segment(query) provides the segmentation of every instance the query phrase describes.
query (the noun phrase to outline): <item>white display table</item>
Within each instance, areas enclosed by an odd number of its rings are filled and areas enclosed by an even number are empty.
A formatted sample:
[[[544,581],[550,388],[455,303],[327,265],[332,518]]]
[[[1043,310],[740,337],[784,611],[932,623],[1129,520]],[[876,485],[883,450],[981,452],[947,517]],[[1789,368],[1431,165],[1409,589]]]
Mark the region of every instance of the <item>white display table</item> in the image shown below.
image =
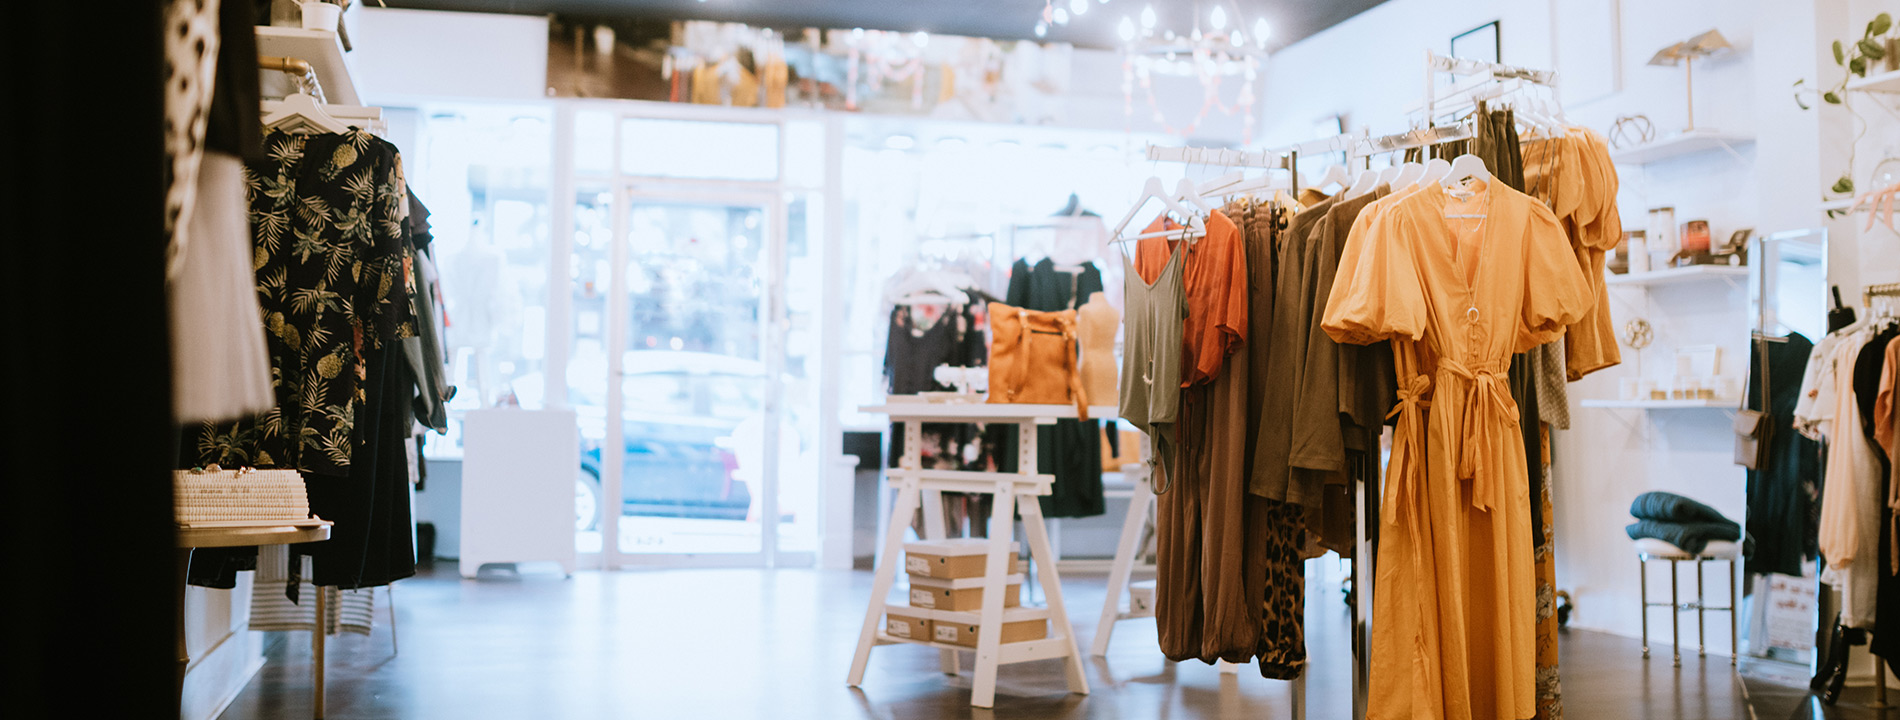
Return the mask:
[[[936,642],[929,638],[899,638],[882,631],[886,603],[902,560],[904,530],[919,507],[923,508],[926,540],[942,540],[944,536],[942,491],[993,494],[981,607],[974,613],[956,613],[958,621],[979,626],[971,705],[992,708],[999,665],[1046,659],[1063,659],[1069,691],[1086,695],[1089,687],[1064,605],[1054,554],[1036,497],[1049,494],[1054,476],[1035,473],[1038,458],[1036,426],[1078,417],[1073,406],[1057,405],[901,402],[894,398],[886,404],[861,408],[861,412],[887,415],[904,426],[905,452],[899,467],[886,473],[899,490],[887,524],[882,552],[847,684],[860,686],[872,647],[902,643],[929,645],[940,649],[943,672],[958,673],[958,651],[970,648]],[[1013,424],[1020,427],[1018,473],[919,470],[923,422]],[[1037,577],[1046,599],[1046,610],[1030,608],[1004,610],[1004,594],[1015,515],[1020,511]],[[1004,621],[1024,612],[1046,614],[1051,626],[1048,638],[1002,644],[1000,637]],[[1091,417],[1114,418],[1116,407],[1090,407]]]

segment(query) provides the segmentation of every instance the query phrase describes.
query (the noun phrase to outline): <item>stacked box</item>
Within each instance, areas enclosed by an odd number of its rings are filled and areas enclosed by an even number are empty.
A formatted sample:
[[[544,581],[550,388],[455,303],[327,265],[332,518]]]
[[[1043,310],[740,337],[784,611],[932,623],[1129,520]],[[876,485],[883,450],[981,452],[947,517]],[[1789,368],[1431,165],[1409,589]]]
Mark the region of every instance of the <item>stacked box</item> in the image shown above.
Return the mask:
[[[980,628],[974,624],[940,621],[933,623],[933,639],[938,642],[974,648],[978,643]],[[1047,638],[1048,624],[1047,619],[1035,619],[1003,623],[999,642],[1005,644]]]

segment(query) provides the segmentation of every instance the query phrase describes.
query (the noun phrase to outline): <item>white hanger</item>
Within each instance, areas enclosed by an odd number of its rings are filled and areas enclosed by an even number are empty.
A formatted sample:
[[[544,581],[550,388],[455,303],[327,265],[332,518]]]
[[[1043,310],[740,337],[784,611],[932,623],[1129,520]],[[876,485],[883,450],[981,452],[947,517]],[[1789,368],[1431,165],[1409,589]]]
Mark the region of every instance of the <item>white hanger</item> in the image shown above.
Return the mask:
[[[1426,184],[1440,181],[1450,172],[1451,166],[1449,162],[1439,158],[1434,158],[1426,162],[1423,174],[1419,177],[1417,183]]]
[[[1390,185],[1396,189],[1402,186],[1394,184],[1404,167],[1404,163],[1394,163],[1383,169],[1378,172],[1378,182],[1382,184]]]
[[[1440,179],[1443,184],[1452,185],[1468,178],[1474,180],[1485,181],[1489,180],[1491,176],[1483,159],[1473,154],[1466,153],[1457,157],[1448,166],[1447,174]]]
[[[1228,188],[1226,192],[1232,195],[1246,196],[1265,191],[1270,191],[1290,188],[1290,183],[1274,178],[1270,171],[1261,175]]]
[[[1342,189],[1346,188],[1352,179],[1342,165],[1336,164],[1328,167],[1317,182],[1312,183],[1308,186],[1317,189],[1337,184]]]
[[[1200,220],[1190,209],[1182,205],[1164,190],[1160,177],[1150,177],[1144,184],[1142,194],[1110,234],[1118,242],[1132,238],[1123,238],[1122,233],[1133,220],[1144,205],[1150,200],[1160,200],[1166,209],[1186,219],[1190,225],[1199,227]]]
[[[1241,171],[1237,170],[1222,175],[1199,185],[1197,191],[1202,196],[1217,196],[1225,194],[1225,190],[1243,181],[1246,175]]]
[[[329,133],[344,133],[349,131],[349,127],[325,112],[312,96],[300,92],[287,95],[278,110],[264,119],[264,126],[271,128],[293,130],[299,127],[310,127]]]
[[[1347,199],[1356,198],[1372,192],[1378,186],[1381,173],[1368,169],[1360,174],[1350,187],[1344,192]]]
[[[1391,184],[1394,189],[1401,189],[1411,187],[1417,184],[1425,173],[1425,164],[1413,162],[1405,162],[1400,167],[1399,171]]]
[[[952,271],[938,270],[919,270],[906,277],[889,290],[888,295],[894,304],[914,304],[922,302],[948,302],[956,304],[963,304],[969,302],[969,296],[962,288],[976,285],[965,274]]]
[[[1198,190],[1196,184],[1190,179],[1184,177],[1176,184],[1175,193],[1178,198],[1195,206],[1203,213],[1209,213],[1215,210],[1215,206],[1207,201]]]

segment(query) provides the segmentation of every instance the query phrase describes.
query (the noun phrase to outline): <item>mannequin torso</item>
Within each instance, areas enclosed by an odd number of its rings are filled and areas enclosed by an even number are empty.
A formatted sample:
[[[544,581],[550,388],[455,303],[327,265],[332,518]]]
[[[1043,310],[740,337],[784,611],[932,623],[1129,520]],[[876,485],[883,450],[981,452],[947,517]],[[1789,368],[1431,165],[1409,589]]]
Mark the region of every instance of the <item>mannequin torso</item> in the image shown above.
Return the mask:
[[[1098,292],[1090,295],[1087,302],[1077,310],[1078,335],[1081,357],[1079,368],[1082,383],[1092,404],[1105,404],[1118,397],[1118,370],[1114,355],[1115,335],[1120,322],[1120,313]]]

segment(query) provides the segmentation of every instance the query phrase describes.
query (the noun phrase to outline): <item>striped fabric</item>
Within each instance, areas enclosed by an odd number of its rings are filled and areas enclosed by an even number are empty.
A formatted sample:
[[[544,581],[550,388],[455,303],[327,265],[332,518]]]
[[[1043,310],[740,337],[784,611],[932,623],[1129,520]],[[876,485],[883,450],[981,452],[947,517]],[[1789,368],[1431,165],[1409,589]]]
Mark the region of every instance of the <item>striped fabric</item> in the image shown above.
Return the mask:
[[[312,577],[306,556],[299,596],[302,603],[292,603],[285,595],[285,567],[272,567],[283,561],[273,562],[272,556],[281,552],[286,546],[260,547],[260,571],[252,590],[250,630],[271,632],[312,631],[314,624],[316,587],[306,578]],[[373,628],[374,588],[347,590],[325,587],[326,609],[325,630],[327,635],[335,635],[342,631],[368,636]]]

